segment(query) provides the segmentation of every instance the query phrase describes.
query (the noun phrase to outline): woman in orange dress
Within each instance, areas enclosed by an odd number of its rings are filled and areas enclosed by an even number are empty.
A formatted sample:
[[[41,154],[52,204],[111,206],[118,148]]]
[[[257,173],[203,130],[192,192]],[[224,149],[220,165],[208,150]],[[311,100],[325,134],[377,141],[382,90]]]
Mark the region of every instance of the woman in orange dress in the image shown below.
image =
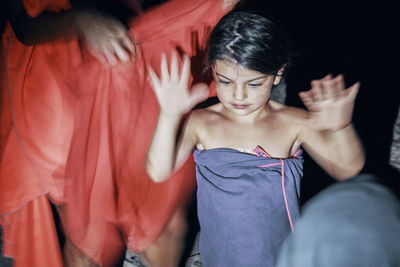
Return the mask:
[[[112,53],[101,58],[93,56],[93,51],[87,50],[78,38],[66,39],[26,47],[19,42],[11,28],[7,25],[2,39],[1,122],[0,209],[4,254],[13,257],[17,266],[60,266],[62,262],[51,210],[48,199],[56,205],[67,240],[64,250],[67,265],[88,265],[113,266],[119,261],[126,247],[134,252],[143,252],[145,259],[156,266],[163,258],[162,252],[176,244],[174,251],[178,254],[183,241],[181,229],[184,225],[182,210],[194,187],[194,168],[190,161],[165,184],[154,184],[148,177],[144,169],[145,154],[158,116],[158,105],[147,81],[146,65],[159,66],[160,53],[175,50],[188,54],[196,61],[205,45],[208,32],[218,19],[232,7],[232,1],[192,0],[172,0],[130,21],[129,35],[136,45],[136,59],[133,63],[116,49]],[[46,1],[24,0],[24,8],[32,18],[47,10],[55,12],[71,8],[67,1]],[[119,37],[126,52],[131,52],[123,37]],[[118,63],[112,60],[113,56],[127,62]],[[105,68],[104,62],[115,66]],[[205,79],[200,76],[192,79]],[[77,257],[80,252],[85,256]]]

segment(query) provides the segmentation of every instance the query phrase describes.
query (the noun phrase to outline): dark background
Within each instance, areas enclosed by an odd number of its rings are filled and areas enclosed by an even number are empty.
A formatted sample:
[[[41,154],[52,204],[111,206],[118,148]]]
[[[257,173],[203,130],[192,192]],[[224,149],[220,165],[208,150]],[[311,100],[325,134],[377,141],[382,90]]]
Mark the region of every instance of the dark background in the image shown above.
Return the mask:
[[[398,67],[395,58],[395,42],[397,32],[394,13],[394,7],[389,6],[384,2],[372,4],[358,4],[349,2],[331,1],[311,2],[299,1],[295,2],[283,1],[247,1],[247,7],[259,10],[265,10],[283,24],[286,30],[292,38],[296,56],[290,72],[287,77],[288,93],[287,104],[299,107],[303,106],[298,96],[298,92],[310,89],[310,80],[321,78],[330,73],[334,75],[342,73],[348,86],[359,80],[362,84],[356,102],[353,121],[365,147],[367,156],[367,163],[363,172],[377,172],[382,173],[389,159],[390,146],[392,141],[393,127],[400,101],[398,85],[395,80],[396,75],[395,71]],[[306,153],[304,167],[304,175],[302,187],[302,199],[304,203],[316,193],[334,181],[323,172]]]

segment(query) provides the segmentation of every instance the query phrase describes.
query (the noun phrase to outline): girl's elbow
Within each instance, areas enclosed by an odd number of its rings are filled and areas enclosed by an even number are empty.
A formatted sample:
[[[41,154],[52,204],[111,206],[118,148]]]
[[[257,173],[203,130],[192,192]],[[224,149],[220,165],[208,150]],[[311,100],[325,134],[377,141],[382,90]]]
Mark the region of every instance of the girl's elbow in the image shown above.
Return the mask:
[[[160,183],[168,179],[169,175],[164,174],[151,168],[147,166],[146,167],[146,171],[151,180],[156,183]]]
[[[149,175],[151,180],[155,183],[159,183],[163,182],[167,180],[167,177],[165,176],[159,176],[153,175]]]
[[[335,169],[337,170],[335,174],[333,175],[332,175],[336,180],[341,181],[349,179],[359,174],[363,168],[365,163],[365,159],[363,159],[356,162],[352,162],[352,164],[348,166],[346,167],[348,168]]]

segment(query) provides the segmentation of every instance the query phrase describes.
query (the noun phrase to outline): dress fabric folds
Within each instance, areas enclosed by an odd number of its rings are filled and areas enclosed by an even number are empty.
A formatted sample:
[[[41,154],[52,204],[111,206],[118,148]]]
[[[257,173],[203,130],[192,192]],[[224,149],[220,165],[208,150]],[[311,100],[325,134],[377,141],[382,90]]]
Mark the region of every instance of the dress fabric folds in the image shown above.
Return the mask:
[[[199,250],[203,266],[239,266],[270,267],[274,266],[281,245],[292,229],[294,222],[299,216],[300,179],[302,175],[303,160],[299,149],[293,157],[282,159],[272,158],[259,147],[256,148],[257,155],[241,152],[228,148],[218,148],[206,150],[196,150],[194,154],[196,166],[198,189],[197,193],[198,213],[200,228]]]
[[[142,251],[158,237],[175,209],[185,204],[195,185],[193,160],[191,159],[165,183],[154,184],[147,175],[144,167],[146,153],[159,112],[157,101],[147,80],[147,65],[151,65],[157,72],[159,68],[161,51],[169,54],[174,50],[192,57],[192,73],[203,74],[203,53],[210,30],[225,13],[219,0],[172,0],[138,16],[130,22],[130,32],[136,44],[137,59],[131,64],[120,64],[111,68],[106,68],[86,51],[78,40],[61,41],[27,47],[18,42],[9,25],[2,36],[1,73],[1,111],[0,214],[3,223],[11,214],[19,212],[23,206],[45,195],[57,206],[66,235],[83,253],[102,266],[112,266],[127,246],[133,252]],[[31,1],[24,3],[29,15],[34,16],[46,9],[56,11],[69,8],[69,3],[61,1]],[[207,77],[193,76],[192,81],[206,81]],[[31,224],[35,221],[35,213],[31,213]],[[11,243],[4,240],[5,248]],[[52,216],[51,211],[42,216]],[[5,227],[4,236],[8,235]]]

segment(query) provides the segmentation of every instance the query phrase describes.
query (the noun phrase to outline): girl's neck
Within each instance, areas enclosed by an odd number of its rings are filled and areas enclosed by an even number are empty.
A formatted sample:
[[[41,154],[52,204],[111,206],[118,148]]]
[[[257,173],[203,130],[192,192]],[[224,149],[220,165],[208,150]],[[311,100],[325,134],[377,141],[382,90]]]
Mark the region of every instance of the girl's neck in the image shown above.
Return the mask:
[[[235,114],[224,106],[222,107],[222,111],[227,118],[228,118],[236,123],[245,124],[251,124],[251,125],[255,124],[269,116],[271,112],[271,108],[268,102],[264,105],[264,106],[246,115],[239,115]]]

